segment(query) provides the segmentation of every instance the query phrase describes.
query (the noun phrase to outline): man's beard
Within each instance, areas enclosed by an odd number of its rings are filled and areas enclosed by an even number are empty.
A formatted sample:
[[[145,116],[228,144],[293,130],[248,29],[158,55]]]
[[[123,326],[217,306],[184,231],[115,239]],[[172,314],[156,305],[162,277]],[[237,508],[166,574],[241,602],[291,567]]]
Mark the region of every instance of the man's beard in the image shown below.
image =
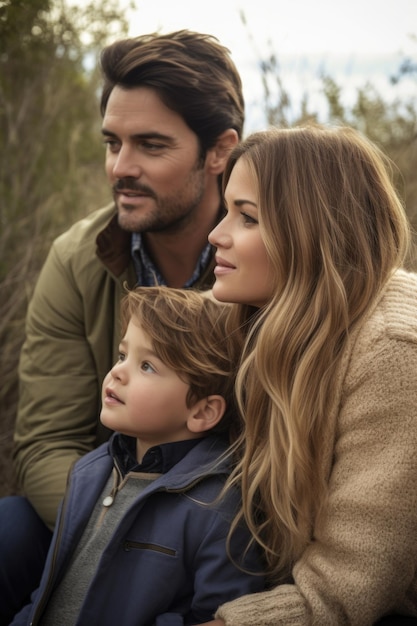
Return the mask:
[[[204,169],[194,170],[190,174],[186,184],[180,191],[168,196],[160,197],[149,187],[140,183],[134,178],[126,177],[117,181],[113,187],[113,193],[119,214],[119,224],[122,229],[132,232],[169,232],[174,233],[180,231],[193,220],[196,209],[200,203],[205,191]],[[144,194],[147,201],[153,202],[153,208],[142,213],[140,209],[135,209],[135,198],[132,198],[132,204],[125,202],[119,207],[118,190],[130,191]]]

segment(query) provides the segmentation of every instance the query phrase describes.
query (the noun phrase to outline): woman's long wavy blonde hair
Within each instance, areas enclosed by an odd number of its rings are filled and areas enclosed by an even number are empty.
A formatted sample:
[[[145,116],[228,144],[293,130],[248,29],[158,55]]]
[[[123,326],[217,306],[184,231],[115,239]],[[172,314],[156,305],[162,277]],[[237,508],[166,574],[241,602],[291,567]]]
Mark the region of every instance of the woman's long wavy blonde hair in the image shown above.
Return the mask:
[[[308,544],[315,518],[326,496],[326,480],[319,467],[324,448],[323,433],[331,402],[336,371],[351,330],[367,313],[393,271],[403,264],[409,243],[409,228],[403,207],[392,184],[390,165],[379,149],[351,128],[326,128],[314,126],[255,133],[233,150],[224,175],[224,188],[237,160],[244,159],[257,185],[260,230],[276,276],[272,300],[260,311],[241,304],[230,307],[229,332],[241,333],[244,346],[236,387],[237,397],[245,428],[236,444],[238,462],[229,484],[239,484],[243,493],[242,509],[235,522],[244,516],[255,538],[264,549],[272,580],[279,581],[287,577],[293,564]]]

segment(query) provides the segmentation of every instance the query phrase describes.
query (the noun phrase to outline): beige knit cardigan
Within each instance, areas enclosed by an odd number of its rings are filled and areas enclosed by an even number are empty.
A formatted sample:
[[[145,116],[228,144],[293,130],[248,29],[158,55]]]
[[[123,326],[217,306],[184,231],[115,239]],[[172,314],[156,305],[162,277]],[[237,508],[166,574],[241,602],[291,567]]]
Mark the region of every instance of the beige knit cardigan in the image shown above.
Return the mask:
[[[402,613],[417,616],[417,275],[400,270],[394,274],[373,310],[359,329],[353,333],[336,378],[335,392],[327,426],[322,466],[330,489],[324,516],[315,524],[313,540],[293,568],[293,584],[277,586],[270,591],[245,596],[221,606],[215,616],[224,619],[226,626],[336,626],[340,625],[369,626],[386,613]]]

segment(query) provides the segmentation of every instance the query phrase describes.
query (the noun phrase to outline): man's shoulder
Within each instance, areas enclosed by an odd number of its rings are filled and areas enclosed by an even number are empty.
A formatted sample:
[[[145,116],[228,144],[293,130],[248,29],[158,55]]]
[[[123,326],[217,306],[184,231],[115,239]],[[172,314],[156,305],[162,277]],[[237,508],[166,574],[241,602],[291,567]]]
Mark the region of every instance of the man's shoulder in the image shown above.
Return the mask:
[[[103,207],[98,209],[90,213],[86,216],[76,222],[56,239],[56,243],[60,245],[76,242],[80,243],[84,240],[94,240],[97,236],[108,224],[116,213],[116,209],[113,202]]]
[[[65,267],[71,267],[73,272],[78,275],[88,267],[91,276],[92,266],[96,266],[97,270],[101,272],[103,268],[102,264],[97,257],[98,240],[101,233],[106,232],[113,219],[116,215],[116,210],[114,204],[112,203],[91,213],[82,219],[74,223],[70,228],[55,239],[52,246],[52,253]],[[110,238],[110,244],[113,245],[112,238]]]

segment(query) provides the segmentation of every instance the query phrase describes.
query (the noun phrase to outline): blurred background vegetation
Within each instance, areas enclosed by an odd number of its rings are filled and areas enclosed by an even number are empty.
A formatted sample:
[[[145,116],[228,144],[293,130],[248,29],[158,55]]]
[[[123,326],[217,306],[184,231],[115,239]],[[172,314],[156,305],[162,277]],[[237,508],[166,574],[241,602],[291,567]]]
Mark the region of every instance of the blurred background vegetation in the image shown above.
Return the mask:
[[[104,172],[98,101],[100,78],[97,68],[97,54],[105,44],[128,34],[128,25],[114,0],[92,0],[83,7],[68,6],[64,0],[0,0],[0,175],[0,497],[13,492],[15,487],[11,461],[12,438],[18,390],[17,369],[20,348],[24,337],[24,322],[27,306],[37,277],[53,238],[82,216],[109,201],[111,196]],[[417,231],[417,99],[385,101],[370,83],[359,89],[353,106],[344,106],[343,87],[326,75],[321,76],[322,88],[327,105],[326,119],[311,108],[307,95],[303,101],[300,116],[293,120],[291,93],[287,92],[281,78],[278,57],[272,50],[268,58],[258,60],[264,92],[265,118],[270,125],[292,126],[307,120],[348,124],[362,131],[379,145],[391,158],[397,167],[396,184],[413,226]],[[417,62],[405,57],[392,81],[399,84],[404,77],[414,77],[417,87]],[[416,255],[407,262],[410,268],[417,269]]]

